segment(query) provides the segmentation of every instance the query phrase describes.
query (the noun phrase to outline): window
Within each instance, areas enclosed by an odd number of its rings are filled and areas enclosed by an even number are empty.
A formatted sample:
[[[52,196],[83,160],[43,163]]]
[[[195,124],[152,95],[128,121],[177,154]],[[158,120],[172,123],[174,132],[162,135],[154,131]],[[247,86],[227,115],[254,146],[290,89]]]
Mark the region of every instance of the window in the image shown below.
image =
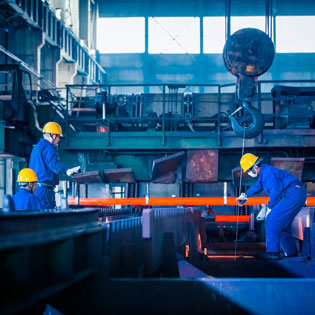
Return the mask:
[[[225,42],[225,21],[224,17],[204,17],[203,21],[204,33],[204,43],[203,41],[204,49],[204,53],[222,53]]]
[[[98,19],[97,28],[97,49],[102,53],[143,53],[145,49],[145,37],[144,16],[139,18],[102,18]]]
[[[151,17],[149,20],[149,53],[154,54],[186,54],[184,53],[196,54],[200,54],[200,19],[192,17]]]
[[[203,24],[204,22],[204,53],[222,53],[224,48],[225,40],[225,17],[204,17]],[[238,30],[244,28],[256,28],[265,31],[265,18],[262,16],[245,16],[247,17],[231,16],[231,35]]]
[[[315,27],[315,16],[276,16],[276,51],[282,53],[298,53],[315,52],[315,43],[314,39]]]

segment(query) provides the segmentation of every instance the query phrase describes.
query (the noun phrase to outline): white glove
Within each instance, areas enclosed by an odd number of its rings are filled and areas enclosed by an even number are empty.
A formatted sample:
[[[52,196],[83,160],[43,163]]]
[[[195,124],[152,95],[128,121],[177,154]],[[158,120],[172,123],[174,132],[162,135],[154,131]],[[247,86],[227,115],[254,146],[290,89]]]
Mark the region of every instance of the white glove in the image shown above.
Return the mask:
[[[75,174],[80,172],[80,166],[76,166],[78,167],[74,167],[72,168],[67,170],[66,174],[69,176],[71,176]]]
[[[266,219],[268,215],[271,211],[271,209],[266,206],[268,205],[262,205],[262,207],[258,214],[256,218],[258,222],[259,221],[262,221]]]
[[[248,199],[246,195],[244,194],[246,193],[241,193],[241,195],[236,199],[238,202],[238,206],[243,206],[245,204]]]
[[[266,215],[266,219],[268,215],[270,213],[272,209],[268,208],[267,207]]]

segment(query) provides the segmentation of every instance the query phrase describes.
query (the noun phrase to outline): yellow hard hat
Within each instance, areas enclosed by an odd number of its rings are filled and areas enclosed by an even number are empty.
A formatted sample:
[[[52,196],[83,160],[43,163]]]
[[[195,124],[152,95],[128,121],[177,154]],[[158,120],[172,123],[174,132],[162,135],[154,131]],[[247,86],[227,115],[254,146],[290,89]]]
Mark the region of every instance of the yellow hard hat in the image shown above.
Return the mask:
[[[63,136],[61,127],[58,123],[54,122],[50,122],[46,123],[43,129],[42,133],[46,133],[55,134],[59,135],[61,137]]]
[[[37,182],[38,180],[36,173],[32,169],[28,168],[24,168],[19,172],[17,182],[25,183],[30,182]]]
[[[240,165],[242,168],[244,173],[250,169],[255,163],[258,159],[258,157],[250,153],[247,153],[243,155],[240,161]]]

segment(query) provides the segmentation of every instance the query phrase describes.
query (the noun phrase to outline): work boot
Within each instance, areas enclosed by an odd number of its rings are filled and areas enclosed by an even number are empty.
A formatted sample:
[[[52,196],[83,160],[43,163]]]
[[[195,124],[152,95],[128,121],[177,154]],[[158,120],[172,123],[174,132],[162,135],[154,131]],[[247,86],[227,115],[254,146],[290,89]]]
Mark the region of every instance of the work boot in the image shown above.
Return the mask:
[[[261,253],[257,255],[256,254],[256,258],[264,260],[279,260],[281,259],[280,254],[279,252],[263,252]]]

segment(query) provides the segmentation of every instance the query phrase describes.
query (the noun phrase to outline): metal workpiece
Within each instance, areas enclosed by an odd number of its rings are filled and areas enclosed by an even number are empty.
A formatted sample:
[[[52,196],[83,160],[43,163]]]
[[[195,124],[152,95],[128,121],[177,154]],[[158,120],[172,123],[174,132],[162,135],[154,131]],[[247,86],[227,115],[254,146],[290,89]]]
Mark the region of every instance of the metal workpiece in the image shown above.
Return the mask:
[[[162,265],[168,265],[163,267],[166,268],[175,269],[171,267],[173,263],[170,257],[175,254],[167,247],[174,248],[175,251],[186,245],[190,248],[190,259],[194,259],[203,248],[201,243],[205,238],[205,232],[202,228],[201,221],[201,213],[200,209],[188,208],[180,208],[159,208],[145,209],[143,210],[142,235],[145,241],[145,252],[146,258],[145,273],[151,275]],[[175,270],[169,272],[175,276],[176,276],[176,270]]]
[[[297,214],[292,223],[292,235],[297,239],[301,241],[305,240],[304,239],[304,231],[306,227],[310,228],[313,224],[315,219],[315,208],[313,207],[303,207],[300,212]],[[313,230],[315,230],[314,228],[313,226]]]
[[[159,197],[139,198],[80,198],[79,203],[80,205],[89,206],[102,206],[125,205],[164,206],[205,206],[203,205],[222,206],[226,205],[231,206],[235,206],[238,204],[237,197],[225,197],[165,197],[157,198]],[[250,197],[246,203],[246,205],[257,205],[268,204],[269,200],[269,197]],[[307,197],[306,205],[311,206],[315,205],[315,197]],[[69,205],[75,205],[75,198],[68,198]]]
[[[81,234],[93,233],[103,229],[98,221],[98,210],[91,209],[87,210],[86,210],[75,211],[77,210],[59,211],[54,210],[48,211],[17,211],[6,213],[0,213],[0,250],[16,248],[23,246],[33,246],[39,244],[61,240],[70,237],[78,236]]]
[[[131,168],[119,168],[115,169],[108,169],[96,171],[91,171],[83,173],[73,175],[72,178],[74,180],[79,184],[84,184],[107,183],[135,183],[135,179]]]
[[[289,172],[290,173],[295,177],[301,180],[302,178],[303,169],[305,161],[305,158],[291,158],[285,157],[287,158],[271,158],[271,165],[281,169],[283,169]]]
[[[98,270],[102,264],[102,259],[107,233],[107,227],[98,222],[98,210],[80,210],[82,211],[42,212],[19,211],[0,215],[0,265],[1,271],[0,275],[1,291],[7,293],[0,296],[0,312],[17,312],[85,278]]]
[[[195,183],[210,182],[214,182],[218,181],[218,172],[219,166],[218,164],[219,154],[218,150],[210,149],[206,150],[188,150],[187,154],[186,175],[185,182]]]
[[[105,282],[100,279],[87,281],[83,284],[72,289],[68,289],[49,300],[50,304],[55,306],[58,310],[64,313],[89,313],[92,305],[94,313],[144,313],[148,314],[153,312],[166,313],[189,313],[240,314],[298,314],[302,313],[312,314],[314,310],[314,301],[315,295],[314,291],[315,279],[277,279],[273,278],[255,279],[234,278],[228,279],[202,278],[200,279],[115,279]],[[103,299],[98,298],[100,290],[103,294]],[[68,303],[75,300],[81,303]]]
[[[185,152],[179,152],[174,154],[173,154],[157,159],[153,160],[151,176],[152,180],[152,182],[157,183],[175,183],[177,179],[177,177],[175,174],[178,170],[185,155]]]
[[[132,168],[118,168],[116,169],[110,169],[104,170],[104,174],[106,182],[113,183],[136,183]]]
[[[103,183],[104,181],[102,177],[101,176],[100,171],[88,171],[90,172],[81,173],[73,175],[72,178],[75,181],[79,184],[88,184]]]
[[[152,276],[161,265],[163,261],[162,253],[164,233],[172,233],[172,245],[176,251],[184,244],[189,244],[193,248],[198,246],[193,242],[197,242],[197,235],[190,233],[200,233],[200,210],[189,208],[156,208],[152,209],[144,209],[141,217],[133,216],[105,223],[109,226],[109,236],[106,251],[107,255],[111,258],[110,273],[113,276],[138,276],[141,274],[148,276]]]

